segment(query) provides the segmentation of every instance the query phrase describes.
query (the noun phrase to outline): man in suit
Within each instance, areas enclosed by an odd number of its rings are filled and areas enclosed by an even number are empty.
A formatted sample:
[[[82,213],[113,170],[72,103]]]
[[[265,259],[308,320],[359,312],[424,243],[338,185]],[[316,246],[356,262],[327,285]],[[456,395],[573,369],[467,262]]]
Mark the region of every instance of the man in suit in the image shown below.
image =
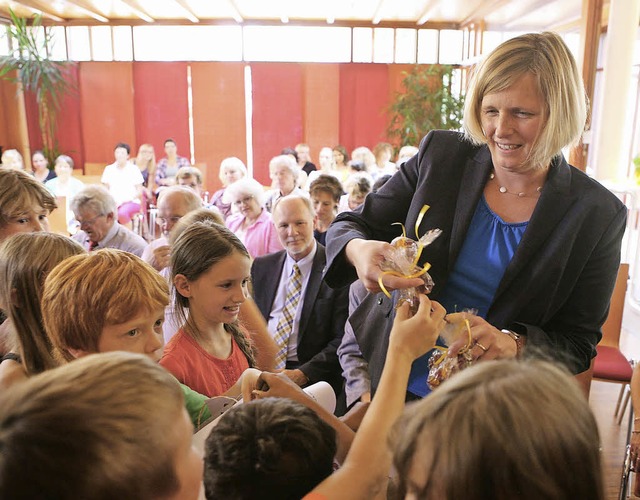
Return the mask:
[[[325,248],[316,242],[313,235],[314,212],[310,200],[302,195],[290,195],[279,199],[273,210],[273,219],[284,250],[256,258],[252,267],[252,278],[255,302],[268,323],[269,330],[281,351],[278,367],[284,368],[285,373],[296,383],[302,386],[322,380],[329,382],[337,392],[341,391],[342,384],[341,371],[336,352],[341,341],[348,312],[348,287],[332,289],[323,280],[322,274],[326,261]],[[297,292],[299,299],[291,304],[293,282],[299,282]]]

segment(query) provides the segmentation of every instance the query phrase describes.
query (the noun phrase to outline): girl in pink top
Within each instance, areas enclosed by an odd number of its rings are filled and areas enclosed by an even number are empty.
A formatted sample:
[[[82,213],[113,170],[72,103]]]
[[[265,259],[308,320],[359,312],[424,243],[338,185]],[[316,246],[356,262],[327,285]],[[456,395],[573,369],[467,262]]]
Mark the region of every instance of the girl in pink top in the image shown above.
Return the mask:
[[[210,397],[222,395],[237,397],[243,391],[255,385],[260,372],[251,368],[255,364],[252,346],[237,321],[240,305],[247,299],[250,274],[250,258],[245,248],[235,235],[223,226],[208,221],[195,223],[184,231],[176,241],[171,253],[171,263],[175,313],[184,325],[167,345],[160,363],[182,383],[194,390]]]

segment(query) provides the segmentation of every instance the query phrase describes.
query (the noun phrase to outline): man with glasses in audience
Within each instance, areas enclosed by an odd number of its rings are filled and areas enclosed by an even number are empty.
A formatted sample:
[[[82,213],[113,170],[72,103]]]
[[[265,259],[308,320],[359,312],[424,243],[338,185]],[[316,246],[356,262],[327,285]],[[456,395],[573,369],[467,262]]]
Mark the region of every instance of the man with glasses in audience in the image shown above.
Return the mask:
[[[70,206],[79,225],[79,229],[73,238],[82,244],[90,251],[101,248],[114,248],[122,250],[141,256],[147,244],[144,239],[124,226],[117,222],[117,207],[113,196],[103,187],[96,185],[89,185],[75,195],[71,201]]]
[[[187,213],[202,207],[202,199],[190,188],[177,185],[165,188],[159,192],[157,208],[158,210],[156,221],[162,232],[162,236],[149,244],[146,248],[142,255],[142,259],[151,265],[158,271],[160,271],[169,265],[170,255],[170,248],[168,240],[168,235],[176,223]]]

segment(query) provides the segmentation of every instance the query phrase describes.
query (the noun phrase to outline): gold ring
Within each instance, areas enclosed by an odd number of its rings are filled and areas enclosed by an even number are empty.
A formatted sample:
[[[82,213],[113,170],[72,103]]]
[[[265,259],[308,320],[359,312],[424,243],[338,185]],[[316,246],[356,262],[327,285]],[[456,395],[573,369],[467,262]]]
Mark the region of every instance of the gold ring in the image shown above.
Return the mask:
[[[476,345],[481,348],[484,352],[487,352],[488,350],[488,348],[484,347],[480,342],[476,341],[475,344]]]

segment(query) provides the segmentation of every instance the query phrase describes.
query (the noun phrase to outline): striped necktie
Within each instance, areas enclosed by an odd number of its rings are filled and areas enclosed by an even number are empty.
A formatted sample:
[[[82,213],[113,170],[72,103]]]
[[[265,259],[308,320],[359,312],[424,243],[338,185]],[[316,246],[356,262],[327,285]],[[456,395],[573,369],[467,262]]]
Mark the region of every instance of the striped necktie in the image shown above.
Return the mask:
[[[288,342],[292,333],[294,320],[301,294],[302,288],[302,276],[298,265],[294,264],[292,273],[287,286],[287,292],[284,307],[276,328],[274,339],[278,348],[276,359],[276,369],[285,369],[288,347]]]

